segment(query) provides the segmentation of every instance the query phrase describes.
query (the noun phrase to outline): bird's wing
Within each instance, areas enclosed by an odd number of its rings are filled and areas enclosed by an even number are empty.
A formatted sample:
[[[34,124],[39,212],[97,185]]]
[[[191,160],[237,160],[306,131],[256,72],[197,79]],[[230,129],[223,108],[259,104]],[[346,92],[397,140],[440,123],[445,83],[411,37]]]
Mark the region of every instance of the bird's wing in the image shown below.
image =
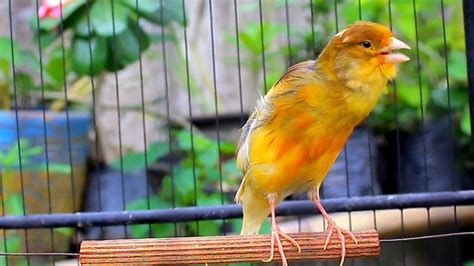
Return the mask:
[[[257,103],[255,110],[241,130],[241,136],[239,141],[237,157],[237,166],[244,174],[247,170],[249,165],[249,144],[250,137],[253,131],[264,124],[272,117],[273,111],[272,98],[286,94],[293,93],[297,88],[298,83],[307,80],[307,74],[313,74],[315,67],[315,60],[307,61],[296,64],[290,67],[287,71],[271,88],[266,96],[261,96]],[[293,84],[293,86],[288,86],[288,84]]]
[[[246,178],[245,175],[249,168],[250,164],[250,159],[249,157],[251,146],[250,140],[253,133],[260,127],[266,124],[275,115],[273,100],[286,94],[288,95],[294,93],[298,88],[300,84],[307,82],[309,76],[314,75],[315,65],[315,61],[306,61],[297,64],[289,68],[285,74],[275,83],[265,96],[261,96],[257,103],[255,110],[241,130],[241,135],[238,147],[237,158],[237,167],[243,172],[244,176],[241,186],[236,196],[237,202],[242,193],[246,182]]]

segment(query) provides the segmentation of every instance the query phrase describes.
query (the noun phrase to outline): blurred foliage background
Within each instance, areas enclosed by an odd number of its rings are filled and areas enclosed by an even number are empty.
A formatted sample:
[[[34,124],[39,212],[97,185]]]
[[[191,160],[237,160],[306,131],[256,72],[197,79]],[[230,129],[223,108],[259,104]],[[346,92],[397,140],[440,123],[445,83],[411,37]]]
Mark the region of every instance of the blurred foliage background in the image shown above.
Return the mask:
[[[31,31],[27,40],[12,40],[6,32],[0,39],[0,108],[7,111],[15,107],[27,110],[86,110],[97,118],[93,140],[101,143],[100,150],[104,155],[91,158],[121,178],[139,170],[144,176],[152,165],[159,164],[161,172],[147,193],[151,196],[131,199],[119,209],[133,210],[230,204],[241,178],[234,158],[239,127],[251,111],[259,94],[268,90],[290,65],[316,57],[334,34],[356,20],[369,20],[390,26],[398,37],[413,48],[406,53],[412,60],[401,66],[398,77],[363,126],[370,133],[374,146],[399,145],[390,135],[423,136],[440,121],[450,121],[443,129],[449,135],[456,166],[464,172],[472,173],[473,163],[468,150],[470,130],[462,0],[333,0],[283,0],[237,1],[236,11],[230,1],[223,2],[214,1],[214,39],[210,39],[210,17],[206,1],[186,1],[176,0],[140,0],[136,0],[92,1],[78,0],[64,7],[62,18],[39,19],[30,14],[36,12],[36,2],[25,8],[30,12],[24,25],[15,25],[19,30],[26,26]],[[127,227],[133,237],[185,235],[213,235],[239,230],[240,220],[208,221],[171,224],[135,225]],[[9,149],[0,154],[4,169],[14,167],[16,150]],[[216,114],[238,117],[229,128],[216,129]],[[45,150],[28,146],[21,156],[37,155]],[[21,198],[11,202],[12,214],[17,214]],[[117,134],[117,113],[121,115],[122,135]],[[16,84],[13,84],[12,53],[15,59]],[[196,121],[197,117],[211,122],[202,127]],[[21,251],[21,244],[16,244],[10,251]],[[63,97],[66,90],[70,94],[67,102]],[[382,152],[376,156],[383,159],[387,155]],[[437,146],[436,140],[425,145]],[[114,119],[103,114],[110,111]],[[266,223],[263,232],[269,231]]]

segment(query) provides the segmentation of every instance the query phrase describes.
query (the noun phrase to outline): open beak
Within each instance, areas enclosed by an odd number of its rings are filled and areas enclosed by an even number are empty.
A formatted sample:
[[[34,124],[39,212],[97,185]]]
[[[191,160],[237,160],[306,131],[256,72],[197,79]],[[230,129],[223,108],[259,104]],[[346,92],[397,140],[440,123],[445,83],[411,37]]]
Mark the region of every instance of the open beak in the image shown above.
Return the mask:
[[[399,64],[410,60],[410,58],[403,54],[397,53],[392,53],[393,50],[402,49],[411,49],[407,44],[399,40],[394,37],[391,37],[391,44],[387,47],[382,50],[382,54],[384,57],[385,63],[394,64]]]

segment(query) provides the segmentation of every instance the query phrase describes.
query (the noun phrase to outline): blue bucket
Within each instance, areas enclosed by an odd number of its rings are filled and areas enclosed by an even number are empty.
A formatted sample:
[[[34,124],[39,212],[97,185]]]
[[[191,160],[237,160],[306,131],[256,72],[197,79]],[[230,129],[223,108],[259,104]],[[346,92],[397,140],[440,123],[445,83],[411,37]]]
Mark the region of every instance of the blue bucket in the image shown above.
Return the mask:
[[[46,157],[44,153],[45,149],[45,132],[48,149],[49,162],[62,164],[83,165],[86,161],[89,148],[88,133],[91,120],[91,115],[87,112],[69,112],[69,124],[66,112],[58,112],[46,111],[44,120],[43,111],[24,111],[22,110],[18,112],[18,119],[15,111],[0,111],[0,153],[4,153],[12,148],[12,145],[18,145],[18,138],[28,140],[28,147],[43,147],[43,153],[25,158],[36,163],[46,163]],[[69,152],[72,154],[72,162],[70,161]],[[24,156],[22,154],[22,161]]]

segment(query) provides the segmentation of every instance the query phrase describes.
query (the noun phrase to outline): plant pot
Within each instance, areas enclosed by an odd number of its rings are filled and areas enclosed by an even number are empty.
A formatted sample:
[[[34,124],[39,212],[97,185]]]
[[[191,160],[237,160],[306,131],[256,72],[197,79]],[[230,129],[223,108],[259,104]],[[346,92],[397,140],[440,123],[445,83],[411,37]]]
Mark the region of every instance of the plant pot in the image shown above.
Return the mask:
[[[86,157],[89,149],[88,136],[90,121],[90,113],[74,112],[69,112],[69,123],[65,112],[46,112],[46,120],[44,121],[42,111],[12,111],[0,111],[0,154],[9,154],[18,161],[19,155],[17,148],[19,144],[18,137],[21,141],[21,168],[19,162],[3,162],[2,185],[4,204],[0,212],[6,211],[1,215],[23,215],[23,204],[25,214],[46,213],[50,212],[57,213],[74,212],[80,209],[86,176]],[[50,229],[32,229],[27,231],[29,252],[67,252],[73,235],[73,230],[53,229],[54,251]],[[7,246],[8,252],[25,252],[25,235],[23,231],[17,230],[7,231]],[[45,168],[47,160],[49,167],[49,175]],[[45,145],[45,125],[46,132],[47,150]],[[48,156],[46,160],[46,150]]]

